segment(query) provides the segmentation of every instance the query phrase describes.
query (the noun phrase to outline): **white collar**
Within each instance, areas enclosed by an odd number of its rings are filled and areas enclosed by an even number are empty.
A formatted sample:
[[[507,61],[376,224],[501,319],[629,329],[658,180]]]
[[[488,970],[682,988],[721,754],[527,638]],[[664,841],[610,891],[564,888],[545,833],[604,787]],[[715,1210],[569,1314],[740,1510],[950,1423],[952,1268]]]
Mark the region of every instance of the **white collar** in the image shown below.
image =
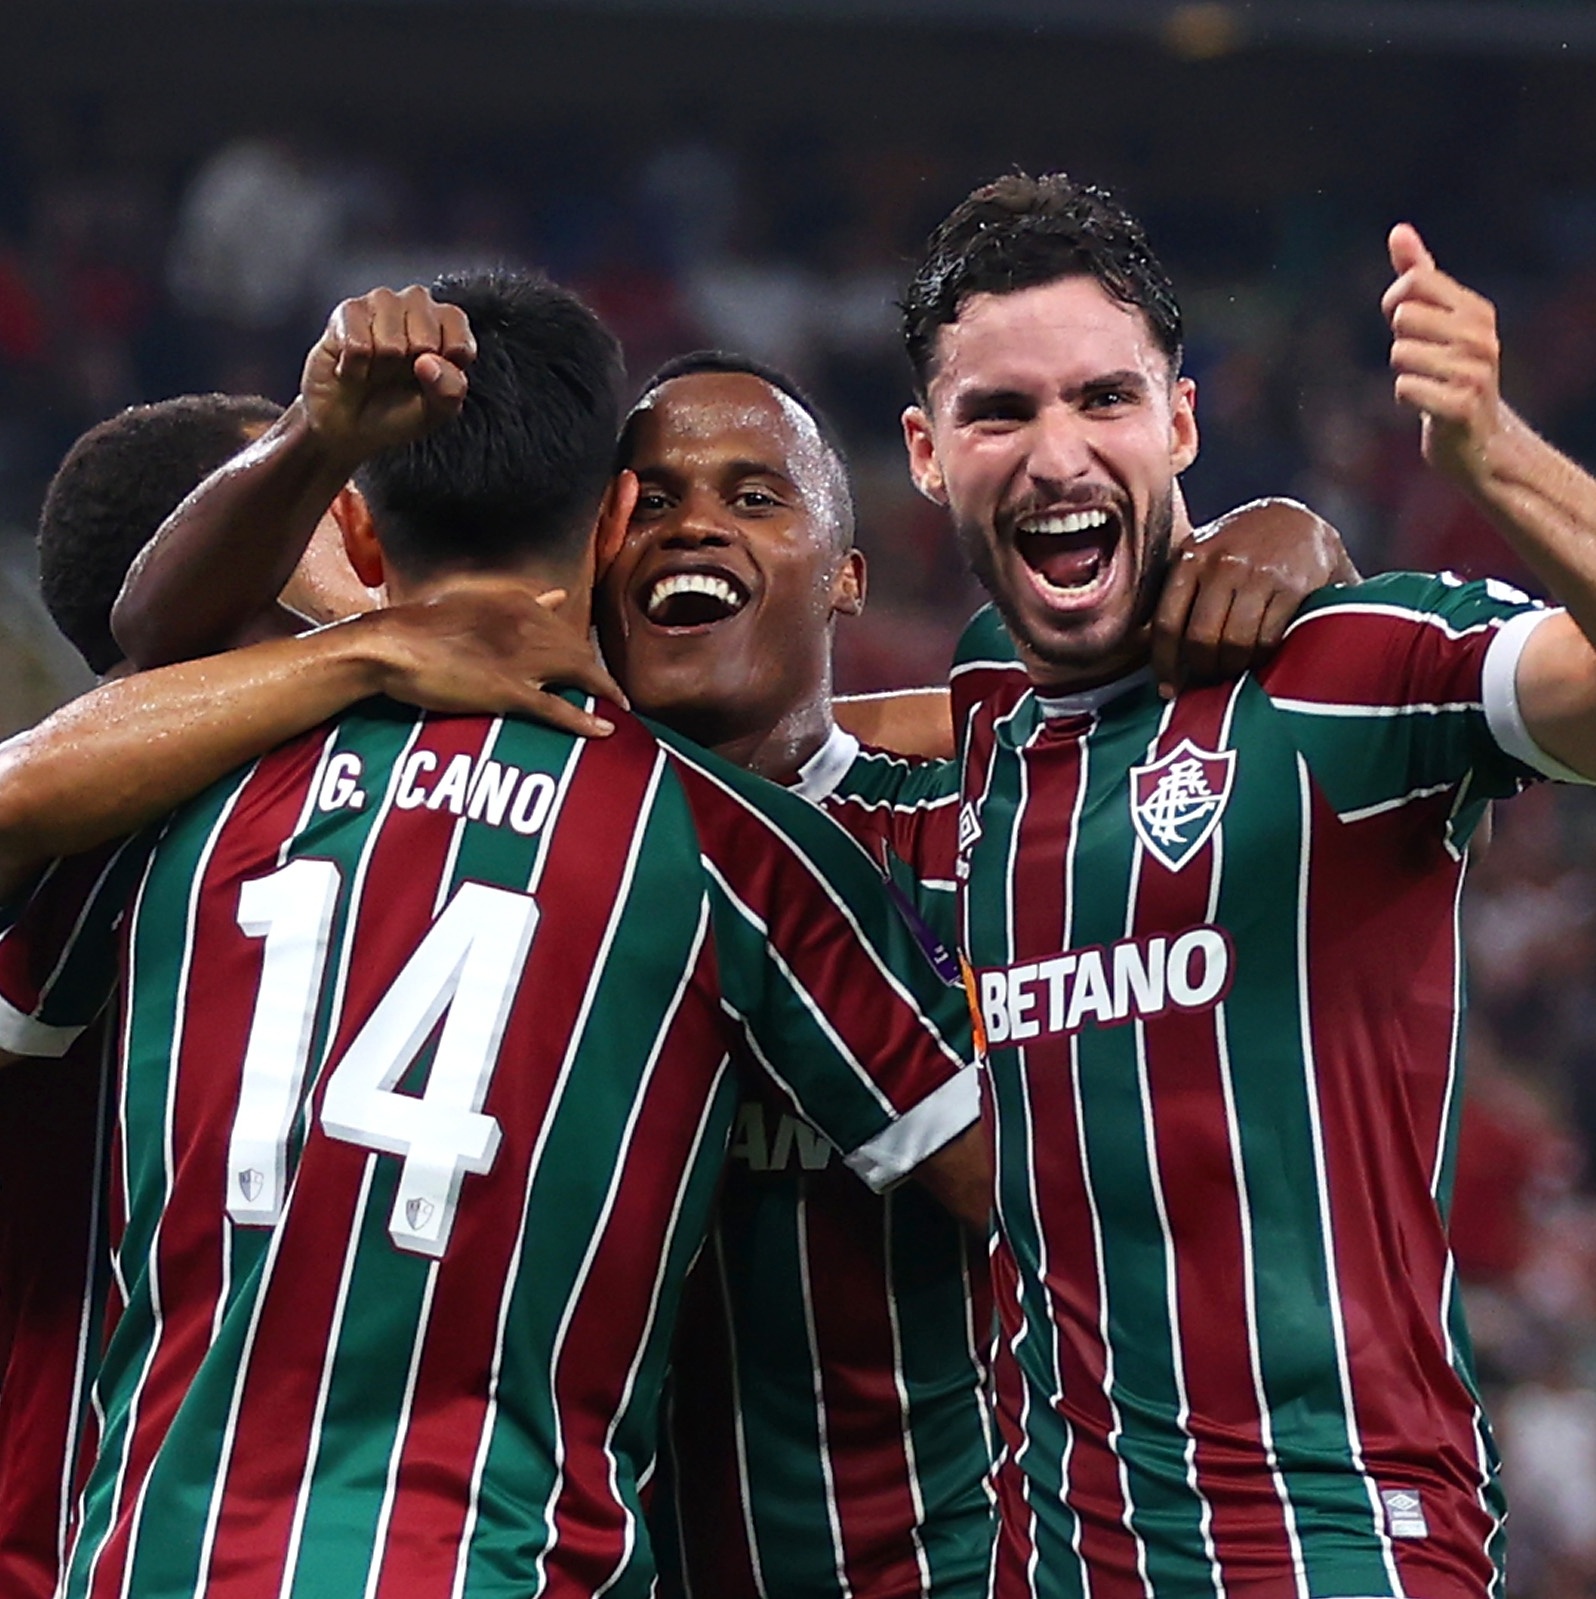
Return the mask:
[[[834,723],[826,740],[800,768],[790,788],[805,799],[817,803],[831,796],[860,753],[859,740]]]
[[[1036,695],[1036,702],[1043,717],[1050,720],[1074,717],[1096,712],[1112,701],[1151,681],[1152,675],[1151,666],[1146,666],[1122,677],[1092,688],[1054,696]]]

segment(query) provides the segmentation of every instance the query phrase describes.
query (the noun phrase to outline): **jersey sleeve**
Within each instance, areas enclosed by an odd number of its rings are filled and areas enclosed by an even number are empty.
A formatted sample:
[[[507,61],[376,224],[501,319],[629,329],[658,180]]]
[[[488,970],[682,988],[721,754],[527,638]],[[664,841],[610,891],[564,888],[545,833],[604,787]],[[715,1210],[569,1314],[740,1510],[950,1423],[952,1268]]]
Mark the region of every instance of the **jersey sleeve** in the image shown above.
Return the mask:
[[[1029,679],[1008,632],[995,608],[989,604],[978,611],[967,625],[956,647],[950,678],[955,737],[960,752],[964,749],[971,717],[979,705],[994,701],[999,712],[1008,709],[1029,688]]]
[[[1516,665],[1528,636],[1553,612],[1500,581],[1464,582],[1456,577],[1398,573],[1372,579],[1355,588],[1325,590],[1309,599],[1259,680],[1288,723],[1315,779],[1343,819],[1353,820],[1453,790],[1458,816],[1492,798],[1509,796],[1540,776],[1575,777],[1533,745],[1517,707]]]
[[[793,1105],[839,1149],[850,1167],[878,1191],[891,1185],[977,1120],[978,1102],[965,997],[936,971],[882,883],[879,868],[855,841],[810,803],[678,743],[672,751],[697,821],[710,891],[723,1002],[759,1064]]]
[[[130,840],[52,864],[26,895],[0,913],[0,1048],[16,1055],[53,1058],[61,1057],[106,1005],[117,979],[117,934],[130,889],[147,856],[147,843]]]
[[[956,943],[956,883],[954,877],[958,827],[959,767],[954,761],[908,759],[875,749],[863,748],[822,807],[868,852],[898,892],[912,903],[915,919],[933,932],[937,941],[950,951]]]

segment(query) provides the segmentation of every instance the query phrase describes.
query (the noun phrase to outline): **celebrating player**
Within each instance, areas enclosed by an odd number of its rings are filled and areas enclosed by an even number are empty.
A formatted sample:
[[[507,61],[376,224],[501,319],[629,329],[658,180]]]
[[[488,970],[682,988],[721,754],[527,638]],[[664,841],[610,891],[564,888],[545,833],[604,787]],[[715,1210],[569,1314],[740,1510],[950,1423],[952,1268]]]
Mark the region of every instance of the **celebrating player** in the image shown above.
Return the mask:
[[[667,754],[632,720],[598,742],[486,717],[430,720],[377,704],[226,779],[166,828],[152,855],[124,846],[109,867],[63,868],[0,945],[8,997],[41,1044],[70,1031],[80,975],[129,879],[122,1152],[128,1211],[115,1257],[130,1292],[101,1376],[109,1423],[90,1482],[66,1591],[246,1593],[295,1582],[425,1593],[647,1591],[652,1569],[637,1519],[638,1478],[654,1452],[654,1402],[680,1276],[698,1240],[735,1101],[727,1062],[746,1034],[789,1092],[871,1181],[888,1183],[969,1123],[972,1084],[936,1029],[960,1008],[878,896],[871,865],[810,807],[697,758]],[[607,494],[618,364],[614,345],[578,303],[534,280],[461,287],[482,345],[459,422],[370,464],[367,486],[381,532],[356,565],[399,597],[452,590],[482,566],[563,584],[584,617],[595,508],[624,523],[629,478]],[[413,397],[412,355],[356,386],[369,401],[387,378]],[[927,1162],[966,1195],[964,1141]],[[89,908],[62,921],[63,898],[79,876],[95,885]]]
[[[911,1189],[873,1200],[824,1141],[771,1098],[751,1095],[739,1109],[727,1194],[689,1299],[673,1415],[674,1471],[655,1494],[661,1526],[679,1509],[687,1586],[720,1594],[973,1593],[984,1581],[991,1535],[984,1479],[990,1455],[979,1395],[986,1321],[983,1262],[970,1263],[961,1231]],[[864,588],[845,467],[825,425],[785,377],[731,357],[696,357],[669,364],[650,384],[623,434],[622,460],[641,475],[639,506],[604,583],[598,620],[608,653],[642,709],[828,806],[889,870],[945,944],[951,942],[954,771],[865,752],[832,721],[829,653],[834,616],[858,611]],[[123,603],[141,616],[188,614],[183,587],[243,530],[283,559],[340,485],[339,468],[316,474],[316,444],[300,406],[267,443],[192,499],[142,566]],[[1289,587],[1290,603],[1340,569],[1340,549],[1313,518],[1279,508],[1256,513],[1192,556],[1161,613],[1171,635],[1210,655],[1235,589],[1255,565],[1262,601]],[[949,738],[945,697],[917,702],[934,742]],[[225,584],[238,618],[259,601],[236,568]],[[1238,652],[1254,643],[1262,602],[1247,637],[1224,635]],[[214,617],[222,590],[213,573],[204,598]]]
[[[1484,1595],[1496,1581],[1502,1528],[1494,1449],[1477,1400],[1444,1232],[1459,1093],[1461,966],[1456,913],[1465,844],[1486,803],[1542,773],[1596,772],[1596,658],[1573,620],[1499,586],[1400,574],[1310,598],[1275,658],[1234,685],[1187,688],[1166,704],[1148,684],[1147,604],[1184,524],[1172,484],[1197,451],[1193,387],[1180,373],[1181,324],[1174,294],[1136,223],[1098,190],[1016,174],[976,191],[938,227],[906,296],[905,335],[921,394],[904,418],[911,468],[922,491],[943,506],[1002,617],[977,619],[955,687],[966,754],[959,862],[962,932],[975,968],[990,1063],[998,1178],[999,1595],[1043,1594]],[[1588,629],[1596,619],[1596,487],[1499,408],[1494,343],[1480,313],[1403,232],[1395,238],[1398,393],[1427,410],[1429,447],[1506,522]]]
[[[79,1036],[63,1059],[22,1062],[0,1074],[7,1200],[0,1227],[0,1590],[17,1599],[47,1599],[56,1592],[67,1535],[72,1486],[94,1417],[88,1404],[107,1307],[103,1125],[108,1090],[103,1030],[94,1026]],[[342,632],[120,686],[66,716],[94,770],[55,772],[52,793],[34,790],[26,735],[5,751],[6,801],[46,811],[57,830],[93,806],[92,793],[109,782],[125,795],[120,779],[100,765],[129,741],[157,751],[172,801],[193,792],[230,762],[213,751],[210,770],[192,768],[189,739],[221,716],[238,755],[253,755],[377,689],[424,704],[454,692],[470,700],[535,708],[537,684],[579,680],[604,693],[608,678],[519,586],[493,598],[500,624],[470,652],[462,649],[463,615],[443,608],[396,608]],[[185,494],[281,413],[263,398],[191,395],[125,410],[88,431],[68,452],[47,492],[38,538],[42,593],[54,619],[96,673],[116,679],[127,671],[110,631],[110,612],[131,561]],[[348,615],[370,603],[345,561],[335,529],[323,528],[290,573],[281,603],[300,619]],[[39,858],[92,836],[58,831],[53,837],[8,835],[0,872],[15,880]],[[470,609],[474,628],[486,619],[480,602]]]

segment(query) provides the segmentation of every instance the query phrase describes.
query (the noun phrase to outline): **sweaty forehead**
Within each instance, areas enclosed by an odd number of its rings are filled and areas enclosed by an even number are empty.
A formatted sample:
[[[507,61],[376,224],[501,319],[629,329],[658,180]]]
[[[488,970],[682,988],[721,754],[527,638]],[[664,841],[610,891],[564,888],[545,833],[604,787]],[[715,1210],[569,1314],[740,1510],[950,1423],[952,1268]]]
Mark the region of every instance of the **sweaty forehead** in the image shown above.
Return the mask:
[[[801,406],[761,378],[745,373],[696,373],[670,379],[645,397],[634,416],[632,466],[641,471],[652,465],[686,466],[694,462],[712,466],[716,460],[758,461],[783,474],[801,488],[811,476],[819,489],[825,469],[826,447],[812,418]]]

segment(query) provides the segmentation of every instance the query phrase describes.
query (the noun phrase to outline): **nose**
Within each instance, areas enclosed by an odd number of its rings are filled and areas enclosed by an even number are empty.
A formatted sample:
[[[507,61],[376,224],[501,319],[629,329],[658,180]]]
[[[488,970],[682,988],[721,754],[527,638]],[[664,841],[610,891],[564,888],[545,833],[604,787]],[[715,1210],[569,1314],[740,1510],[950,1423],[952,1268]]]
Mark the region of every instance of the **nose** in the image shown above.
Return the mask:
[[[726,509],[718,495],[701,492],[691,492],[682,499],[667,531],[660,542],[666,548],[695,548],[725,546],[732,542],[733,535]]]
[[[1044,407],[1035,420],[1027,463],[1030,476],[1041,485],[1065,486],[1088,474],[1092,466],[1093,456],[1084,423],[1071,406],[1060,401]]]

